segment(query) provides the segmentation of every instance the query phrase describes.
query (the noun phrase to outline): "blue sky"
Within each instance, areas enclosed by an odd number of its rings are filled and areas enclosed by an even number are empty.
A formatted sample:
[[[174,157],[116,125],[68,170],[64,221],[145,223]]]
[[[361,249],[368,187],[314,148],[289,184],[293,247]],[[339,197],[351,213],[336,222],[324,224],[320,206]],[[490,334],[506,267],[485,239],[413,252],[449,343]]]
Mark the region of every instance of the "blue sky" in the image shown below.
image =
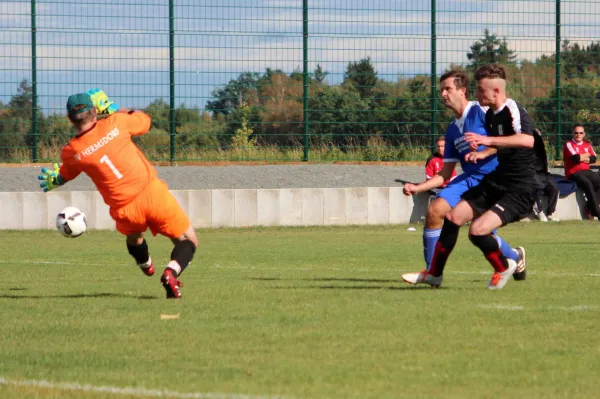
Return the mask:
[[[38,91],[44,112],[62,112],[67,95],[99,86],[124,106],[142,107],[157,97],[169,98],[169,39],[168,0],[110,0],[94,3],[71,0],[37,0],[37,43]],[[268,67],[289,72],[302,67],[302,0],[175,0],[175,52],[177,104],[203,107],[213,91],[241,73],[249,71],[262,73]],[[320,63],[329,74],[329,83],[339,83],[348,62],[370,56],[381,78],[394,82],[400,77],[430,72],[430,0],[372,0],[368,2],[353,0],[309,0],[309,67],[312,71]],[[469,46],[480,37],[485,28],[507,39],[510,48],[516,51],[519,59],[532,59],[554,52],[554,1],[499,0],[495,1],[437,0],[438,74],[451,63],[465,63]],[[23,78],[31,79],[30,1],[3,1],[0,6],[0,100],[7,102]],[[562,0],[562,37],[585,45],[600,39],[600,0],[566,1]]]

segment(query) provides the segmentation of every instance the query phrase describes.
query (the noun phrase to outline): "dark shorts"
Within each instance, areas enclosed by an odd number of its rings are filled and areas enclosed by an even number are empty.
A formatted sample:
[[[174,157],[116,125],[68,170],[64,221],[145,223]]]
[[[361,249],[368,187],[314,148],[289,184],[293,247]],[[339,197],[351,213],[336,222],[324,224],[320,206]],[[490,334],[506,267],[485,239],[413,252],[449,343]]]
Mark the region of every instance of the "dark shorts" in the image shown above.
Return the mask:
[[[498,184],[494,181],[486,177],[480,184],[468,190],[462,195],[462,199],[466,201],[476,213],[482,214],[489,210],[497,214],[504,225],[517,221],[527,216],[531,213],[535,200],[535,194],[533,185],[531,190],[523,189],[511,189]]]

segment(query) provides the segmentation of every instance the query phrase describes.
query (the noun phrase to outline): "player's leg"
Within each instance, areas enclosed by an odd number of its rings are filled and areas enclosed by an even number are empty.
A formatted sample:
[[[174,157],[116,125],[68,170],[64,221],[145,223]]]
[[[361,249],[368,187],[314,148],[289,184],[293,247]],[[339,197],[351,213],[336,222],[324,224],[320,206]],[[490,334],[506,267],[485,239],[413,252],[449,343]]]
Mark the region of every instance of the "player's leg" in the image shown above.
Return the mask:
[[[175,245],[171,253],[171,259],[165,268],[161,277],[161,282],[166,291],[167,298],[180,298],[182,284],[178,279],[189,264],[193,257],[198,243],[197,237],[189,219],[175,198],[169,191],[165,183],[157,179],[149,191],[149,195],[154,206],[148,209],[148,214],[149,226],[153,234],[160,234],[170,238]]]
[[[151,258],[149,254],[149,251],[147,243],[143,236],[143,233],[134,233],[132,234],[128,234],[126,238],[126,242],[129,254],[134,258],[137,264],[145,275],[150,276],[154,275],[155,269]]]
[[[178,279],[191,262],[195,253],[197,246],[197,236],[188,219],[188,226],[184,233],[175,238],[171,237],[174,247],[171,253],[170,260],[163,272],[161,276],[161,282],[166,291],[167,298],[181,298],[181,288],[184,284]]]
[[[477,219],[472,224],[469,230],[469,237],[473,244],[481,250],[485,257],[494,269],[494,273],[488,285],[489,289],[502,289],[510,277],[516,270],[517,266],[517,262],[504,256],[497,241],[492,233],[496,229],[501,226],[518,220],[530,211],[535,201],[534,193],[516,193],[507,191],[504,195],[497,194],[499,201]]]
[[[431,267],[429,273],[435,277],[441,277],[443,273],[447,260],[453,250],[458,238],[460,228],[475,217],[476,213],[470,203],[462,199],[446,216],[440,237],[436,245]]]
[[[446,187],[439,192],[435,199],[427,208],[425,226],[423,233],[423,239],[424,257],[426,265],[426,270],[430,269],[431,263],[436,245],[440,235],[446,214],[450,212],[452,208],[456,206],[461,199],[461,195],[469,189],[470,184],[476,185],[471,180],[473,179],[464,173],[456,178]]]
[[[172,238],[171,241],[175,244],[171,254],[171,260],[167,266],[176,273],[176,277],[182,273],[192,260],[198,244],[196,232],[190,224],[183,234],[176,238]]]
[[[439,239],[436,244],[430,269],[414,273],[406,273],[402,275],[402,279],[409,284],[428,284],[434,287],[438,287],[442,284],[443,278],[443,270],[448,257],[456,242],[460,226],[449,220],[452,214],[456,213],[454,220],[464,220],[463,224],[470,220],[468,215],[473,215],[470,206],[463,201],[460,201],[457,206],[446,215]]]
[[[424,258],[426,265],[426,270],[429,270],[434,251],[441,232],[445,216],[452,208],[444,198],[438,197],[427,207],[425,226],[423,232],[423,248]]]
[[[549,219],[555,221],[559,220],[555,217],[553,215],[556,210],[557,203],[559,198],[560,192],[556,184],[552,178],[549,178],[548,182],[544,189],[544,191],[548,199],[548,205],[546,211],[546,213]]]
[[[484,211],[489,208],[491,200],[487,194],[488,186],[485,178],[481,183],[469,189],[462,195],[462,199],[451,212],[447,213],[440,237],[436,246],[431,268],[428,273],[434,278],[439,279],[440,285],[446,263],[457,241],[460,227],[472,220]]]
[[[143,206],[143,199],[137,197],[134,201],[121,208],[110,208],[110,215],[115,221],[117,231],[126,236],[126,244],[129,254],[135,259],[136,263],[145,275],[150,276],[154,275],[154,269],[147,244],[142,234],[147,228],[144,212],[140,210],[140,206]]]

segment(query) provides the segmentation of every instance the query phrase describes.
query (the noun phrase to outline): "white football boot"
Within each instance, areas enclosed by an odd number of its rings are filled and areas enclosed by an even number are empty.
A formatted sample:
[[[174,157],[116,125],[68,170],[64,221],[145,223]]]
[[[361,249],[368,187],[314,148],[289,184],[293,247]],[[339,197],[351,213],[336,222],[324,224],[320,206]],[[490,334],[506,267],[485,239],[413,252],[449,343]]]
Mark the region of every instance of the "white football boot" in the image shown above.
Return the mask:
[[[488,289],[493,290],[497,290],[501,289],[505,286],[507,282],[514,273],[517,267],[517,263],[511,259],[507,259],[508,265],[508,269],[505,271],[500,273],[495,271],[488,285]]]
[[[440,287],[442,283],[443,279],[443,274],[442,276],[436,277],[428,273],[427,270],[423,270],[423,271],[415,273],[406,273],[402,275],[402,279],[406,282],[410,284],[428,284],[433,287]]]

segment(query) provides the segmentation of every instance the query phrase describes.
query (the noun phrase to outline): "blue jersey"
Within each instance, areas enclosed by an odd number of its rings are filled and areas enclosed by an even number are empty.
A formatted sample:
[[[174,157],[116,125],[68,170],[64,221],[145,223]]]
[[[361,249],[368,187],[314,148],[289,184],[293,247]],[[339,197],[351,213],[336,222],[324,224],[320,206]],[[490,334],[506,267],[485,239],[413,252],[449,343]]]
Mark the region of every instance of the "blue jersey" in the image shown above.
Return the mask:
[[[485,118],[486,110],[479,105],[477,101],[471,101],[466,107],[461,118],[454,121],[448,128],[446,134],[446,143],[444,157],[444,162],[459,162],[464,173],[469,175],[478,174],[485,175],[495,170],[498,164],[496,155],[495,154],[475,163],[465,161],[465,155],[471,152],[468,142],[465,141],[464,132],[471,132],[483,135],[487,135],[485,127]],[[486,146],[479,146],[478,151],[484,150]]]

